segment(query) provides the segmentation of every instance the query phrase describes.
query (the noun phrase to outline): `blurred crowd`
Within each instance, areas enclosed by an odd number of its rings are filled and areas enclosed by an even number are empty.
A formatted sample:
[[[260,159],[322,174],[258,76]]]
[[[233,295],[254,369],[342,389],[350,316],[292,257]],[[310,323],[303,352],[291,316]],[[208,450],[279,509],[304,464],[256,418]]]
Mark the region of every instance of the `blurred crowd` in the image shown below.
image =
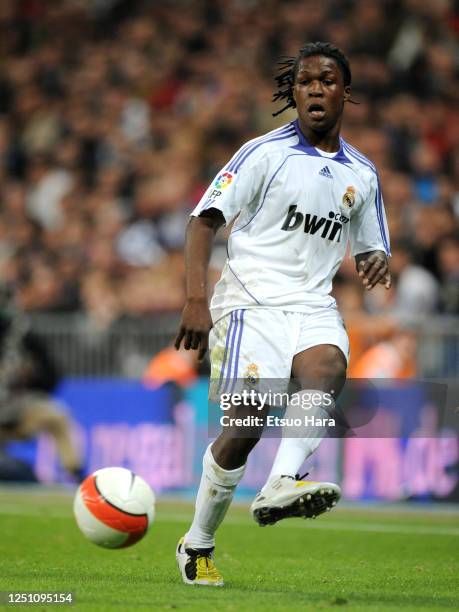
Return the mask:
[[[294,111],[271,117],[279,107],[271,103],[277,61],[280,55],[295,55],[305,41],[328,40],[341,47],[351,60],[354,97],[360,104],[347,107],[343,135],[379,167],[393,246],[392,270],[395,288],[364,295],[350,259],[345,261],[335,282],[335,293],[346,317],[371,315],[370,328],[378,316],[383,329],[388,317],[409,318],[411,314],[458,313],[459,302],[459,2],[449,0],[189,0],[4,0],[0,4],[0,278],[15,288],[19,305],[27,311],[83,312],[103,329],[121,318],[181,309],[184,298],[183,244],[188,216],[211,180],[244,141],[292,120]],[[218,248],[211,263],[216,278],[223,261]]]

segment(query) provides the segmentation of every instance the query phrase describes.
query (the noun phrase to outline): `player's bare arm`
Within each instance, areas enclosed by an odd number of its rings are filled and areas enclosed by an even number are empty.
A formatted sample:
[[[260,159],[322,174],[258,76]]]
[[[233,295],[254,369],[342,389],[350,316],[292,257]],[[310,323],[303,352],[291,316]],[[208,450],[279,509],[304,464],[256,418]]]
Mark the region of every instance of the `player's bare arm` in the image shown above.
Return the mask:
[[[357,271],[366,289],[370,290],[378,284],[383,284],[387,290],[391,287],[391,278],[387,255],[382,251],[377,250],[359,254],[355,258]]]
[[[215,235],[218,230],[224,223],[224,218],[220,211],[212,208],[198,216],[191,218],[187,230],[185,252],[186,278],[186,301],[183,311],[178,333],[175,342],[175,348],[179,349],[182,342],[185,349],[199,350],[198,360],[202,362],[208,347],[208,336],[213,324],[208,304],[208,290],[207,277],[208,267]]]

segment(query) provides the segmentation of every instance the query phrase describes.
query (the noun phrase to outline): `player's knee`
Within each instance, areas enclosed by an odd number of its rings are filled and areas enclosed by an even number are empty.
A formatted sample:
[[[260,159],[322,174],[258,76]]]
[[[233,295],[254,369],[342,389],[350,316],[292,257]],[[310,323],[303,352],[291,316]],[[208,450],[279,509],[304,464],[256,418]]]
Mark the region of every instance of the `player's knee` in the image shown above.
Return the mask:
[[[336,349],[336,357],[333,362],[328,365],[328,374],[331,378],[344,381],[346,377],[347,367],[347,363],[343,355],[339,349]]]
[[[317,361],[315,367],[316,374],[319,378],[323,378],[331,380],[338,379],[345,379],[347,366],[346,360],[341,350],[337,347],[331,345],[326,347]]]

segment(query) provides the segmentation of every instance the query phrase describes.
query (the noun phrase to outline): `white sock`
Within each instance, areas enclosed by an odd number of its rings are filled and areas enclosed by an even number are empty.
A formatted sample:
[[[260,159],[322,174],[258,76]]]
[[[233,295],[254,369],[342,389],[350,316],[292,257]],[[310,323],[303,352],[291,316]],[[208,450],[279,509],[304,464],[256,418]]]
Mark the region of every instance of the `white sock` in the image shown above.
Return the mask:
[[[291,438],[286,436],[291,435],[291,428],[285,429],[269,476],[265,485],[269,483],[272,478],[282,475],[295,476],[304,462],[320,445],[326,430],[312,427],[307,427],[300,433],[301,437]],[[311,416],[318,418],[330,418],[330,414],[334,408],[334,401],[331,395],[319,390],[304,390],[290,397],[290,403],[285,412],[285,417]],[[314,395],[314,405],[308,411],[297,407],[304,401],[309,403]],[[297,403],[292,401],[295,395],[298,399]],[[321,401],[317,394],[323,396]]]
[[[214,534],[225,516],[233,497],[237,485],[242,478],[245,470],[245,465],[233,470],[225,470],[216,463],[209,444],[203,458],[203,472],[196,500],[194,518],[191,526],[185,537],[185,547],[201,549],[213,547],[215,543]]]

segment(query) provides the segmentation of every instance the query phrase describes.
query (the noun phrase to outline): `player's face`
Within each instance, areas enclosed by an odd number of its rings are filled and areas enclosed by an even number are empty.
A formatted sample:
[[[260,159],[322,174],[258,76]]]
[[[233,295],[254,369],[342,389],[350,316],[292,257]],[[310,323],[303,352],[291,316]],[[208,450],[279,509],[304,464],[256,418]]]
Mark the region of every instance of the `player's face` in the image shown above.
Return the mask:
[[[329,132],[341,119],[345,99],[350,96],[350,87],[344,87],[343,73],[334,59],[319,55],[305,58],[300,61],[293,89],[293,95],[297,106],[297,110],[301,126],[315,132]]]

